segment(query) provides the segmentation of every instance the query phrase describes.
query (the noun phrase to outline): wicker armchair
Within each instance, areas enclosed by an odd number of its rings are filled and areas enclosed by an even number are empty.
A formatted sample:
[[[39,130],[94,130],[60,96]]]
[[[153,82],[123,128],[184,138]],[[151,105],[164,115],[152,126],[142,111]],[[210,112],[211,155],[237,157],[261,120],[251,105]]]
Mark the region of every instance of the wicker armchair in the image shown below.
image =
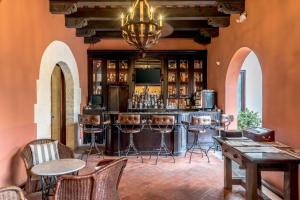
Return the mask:
[[[10,187],[6,187],[0,188],[0,200],[25,200],[24,194],[23,193],[21,189],[17,187],[13,186],[8,186]]]
[[[60,177],[58,181],[56,189],[55,200],[119,200],[118,187],[122,174],[127,162],[127,158],[119,158],[121,159],[107,160],[102,161],[96,166],[100,167],[95,171],[88,175],[74,176],[68,175]]]
[[[33,163],[32,152],[29,145],[36,144],[42,144],[52,142],[56,140],[48,139],[39,139],[37,140],[32,141],[25,146],[21,153],[21,156],[24,162],[26,169],[27,175],[27,179],[25,187],[26,192],[29,193],[35,192],[40,190],[39,177],[36,176],[31,173],[31,168],[33,167]],[[62,144],[63,143],[58,143],[58,150],[59,156],[61,159],[66,158],[74,158],[74,154],[72,150],[68,147]]]

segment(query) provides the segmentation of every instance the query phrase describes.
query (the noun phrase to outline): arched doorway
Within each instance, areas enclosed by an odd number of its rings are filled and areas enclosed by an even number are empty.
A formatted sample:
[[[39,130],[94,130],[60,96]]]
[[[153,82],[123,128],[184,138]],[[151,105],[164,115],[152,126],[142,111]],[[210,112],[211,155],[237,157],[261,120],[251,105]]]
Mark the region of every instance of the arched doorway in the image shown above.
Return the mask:
[[[229,65],[226,76],[225,91],[225,113],[234,114],[236,120],[237,118],[238,112],[244,110],[242,109],[247,108],[252,111],[257,112],[262,116],[262,70],[258,58],[255,53],[250,48],[244,47],[236,52],[232,58]],[[237,121],[235,120],[231,128],[237,128]]]
[[[56,66],[60,66],[64,76],[66,93],[66,145],[67,145],[73,148],[77,145],[79,140],[78,125],[78,114],[80,114],[81,90],[79,84],[79,75],[76,62],[71,50],[64,42],[58,41],[54,41],[47,47],[43,54],[40,67],[39,79],[37,81],[37,104],[35,104],[35,109],[34,114],[35,118],[35,122],[37,125],[37,138],[51,138],[51,120],[52,116],[51,109],[51,80],[53,71]]]

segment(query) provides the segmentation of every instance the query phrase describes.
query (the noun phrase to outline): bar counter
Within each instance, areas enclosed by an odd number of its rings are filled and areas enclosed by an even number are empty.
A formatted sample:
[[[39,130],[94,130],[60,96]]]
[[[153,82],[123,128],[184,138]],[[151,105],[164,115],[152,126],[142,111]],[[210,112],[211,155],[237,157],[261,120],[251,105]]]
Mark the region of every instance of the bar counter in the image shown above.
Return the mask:
[[[129,139],[129,135],[122,133],[120,133],[115,125],[119,113],[137,114],[141,115],[141,119],[145,119],[146,120],[150,119],[152,115],[171,115],[175,116],[177,122],[173,133],[169,134],[166,138],[166,143],[169,149],[173,151],[174,155],[179,155],[184,153],[187,145],[192,143],[193,139],[192,136],[188,136],[187,132],[183,126],[181,125],[181,121],[190,121],[192,116],[205,116],[209,115],[214,120],[219,120],[222,113],[215,111],[207,111],[185,110],[177,110],[155,109],[150,110],[132,110],[129,112],[107,111],[103,113],[106,117],[110,119],[112,124],[110,129],[107,133],[106,140],[106,154],[111,155],[118,155],[120,150],[121,152],[125,150],[128,145]],[[154,132],[150,130],[150,126],[146,125],[140,133],[134,134],[134,142],[139,151],[140,151],[144,154],[149,154],[147,153],[153,152],[159,148],[160,144],[160,134]],[[207,142],[213,142],[212,136],[216,135],[215,130],[208,129],[206,135],[200,140]]]

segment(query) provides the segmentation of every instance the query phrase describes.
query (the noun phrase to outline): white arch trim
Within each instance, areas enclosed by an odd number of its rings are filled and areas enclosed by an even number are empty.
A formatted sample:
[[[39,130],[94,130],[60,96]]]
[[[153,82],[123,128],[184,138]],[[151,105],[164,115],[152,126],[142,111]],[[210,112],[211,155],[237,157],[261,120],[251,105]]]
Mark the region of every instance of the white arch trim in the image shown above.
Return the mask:
[[[37,81],[37,103],[34,107],[34,120],[37,125],[37,138],[51,138],[51,78],[53,70],[56,64],[59,64],[64,72],[68,71],[72,81],[73,81],[73,88],[74,100],[73,105],[74,117],[73,115],[74,124],[78,122],[78,114],[80,114],[81,92],[79,79],[79,75],[76,61],[74,56],[71,50],[68,45],[63,42],[59,41],[53,41],[46,49],[43,54],[41,60],[39,78]]]

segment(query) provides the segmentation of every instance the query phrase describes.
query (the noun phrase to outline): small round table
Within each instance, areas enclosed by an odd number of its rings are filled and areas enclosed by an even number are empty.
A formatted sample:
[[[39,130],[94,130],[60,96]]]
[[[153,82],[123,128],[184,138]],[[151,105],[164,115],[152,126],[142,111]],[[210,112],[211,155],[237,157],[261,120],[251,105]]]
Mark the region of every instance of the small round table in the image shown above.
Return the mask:
[[[77,172],[81,169],[85,167],[86,163],[84,161],[77,159],[61,159],[57,160],[54,160],[46,162],[33,166],[31,170],[32,173],[41,177],[42,193],[42,199],[44,200],[48,199],[50,189],[52,188],[56,181],[58,176],[72,173]]]

